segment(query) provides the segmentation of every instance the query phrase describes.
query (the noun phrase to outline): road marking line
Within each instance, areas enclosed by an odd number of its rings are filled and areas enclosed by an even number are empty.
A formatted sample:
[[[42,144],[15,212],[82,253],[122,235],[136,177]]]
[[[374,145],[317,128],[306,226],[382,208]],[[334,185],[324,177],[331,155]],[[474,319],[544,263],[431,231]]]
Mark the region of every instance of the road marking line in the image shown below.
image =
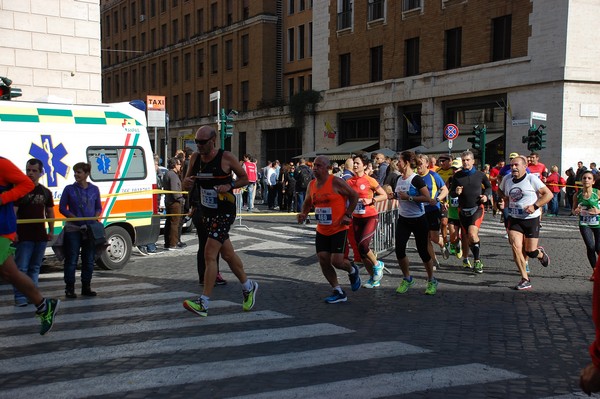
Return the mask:
[[[501,369],[490,367],[484,364],[470,364],[382,374],[373,375],[366,377],[277,391],[257,393],[247,396],[240,396],[230,399],[268,399],[272,398],[283,399],[305,397],[313,399],[318,398],[328,398],[339,396],[339,392],[352,392],[352,396],[363,399],[398,396],[416,392],[475,384],[482,384],[510,379],[525,378],[526,376]]]
[[[123,291],[140,290],[153,289],[160,288],[156,285],[147,283],[134,283],[136,284],[131,284],[108,286],[98,286],[94,285],[93,288],[97,289],[100,295],[107,293],[111,293]],[[45,297],[62,298],[64,295],[64,289],[59,291],[47,291],[41,292]],[[11,294],[9,295],[0,295],[0,301],[7,300],[13,300],[15,295]]]
[[[198,294],[187,292],[176,291],[174,292],[159,292],[147,294],[143,294],[132,296],[121,296],[104,298],[102,297],[91,297],[84,300],[61,300],[60,309],[61,316],[64,309],[69,309],[84,308],[88,311],[90,307],[97,306],[111,305],[127,303],[136,303],[143,302],[153,304],[153,301],[178,299],[182,300],[186,298],[197,297]],[[0,315],[12,315],[31,314],[33,307],[19,307],[10,306],[0,308]],[[0,322],[0,329],[3,323]]]
[[[182,307],[181,311],[189,314],[189,318],[183,319],[168,319],[152,321],[145,321],[111,325],[104,327],[95,327],[72,330],[61,330],[61,320],[59,311],[56,324],[50,334],[43,336],[37,334],[23,334],[4,337],[0,337],[0,348],[28,346],[43,343],[67,341],[90,338],[131,334],[138,334],[146,332],[170,330],[191,327],[197,327],[235,323],[253,322],[277,319],[286,319],[291,317],[277,312],[269,311],[258,311],[212,316],[205,318],[193,316]],[[211,301],[211,309],[215,307],[217,301]]]
[[[40,275],[39,279],[38,286],[41,289],[53,287],[63,287],[66,285],[62,279],[63,276],[61,272],[61,280],[56,280],[42,281],[42,279],[46,279],[48,275]],[[96,283],[111,282],[126,281],[128,280],[124,278],[112,277],[94,277],[93,281]],[[6,291],[12,293],[13,291],[13,286],[8,284],[6,285],[0,286],[0,292]],[[41,277],[44,276],[44,278]]]
[[[326,323],[279,328],[264,329],[187,337],[181,338],[160,339],[119,345],[68,350],[0,360],[0,369],[15,373],[47,368],[58,368],[77,364],[98,362],[113,359],[150,355],[173,353],[183,350],[203,350],[215,348],[224,348],[271,342],[273,343],[285,340],[309,338],[352,333],[352,330]]]
[[[205,363],[189,364],[134,371],[116,374],[78,379],[12,389],[3,389],[0,393],[0,398],[29,397],[43,395],[47,397],[75,398],[89,396],[90,391],[97,395],[104,395],[137,390],[169,386],[190,384],[256,374],[290,370],[301,368],[348,362],[358,362],[364,360],[431,352],[428,350],[393,340],[392,342],[378,342],[272,355]]]

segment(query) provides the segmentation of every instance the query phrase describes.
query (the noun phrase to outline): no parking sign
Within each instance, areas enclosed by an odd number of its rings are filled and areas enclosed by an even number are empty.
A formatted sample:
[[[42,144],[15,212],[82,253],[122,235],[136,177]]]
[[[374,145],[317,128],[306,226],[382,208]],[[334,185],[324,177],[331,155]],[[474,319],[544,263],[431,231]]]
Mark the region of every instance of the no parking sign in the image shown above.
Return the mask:
[[[448,146],[449,150],[451,149],[453,144],[453,140],[457,138],[459,135],[459,128],[454,124],[447,124],[444,129],[444,136],[448,141]]]

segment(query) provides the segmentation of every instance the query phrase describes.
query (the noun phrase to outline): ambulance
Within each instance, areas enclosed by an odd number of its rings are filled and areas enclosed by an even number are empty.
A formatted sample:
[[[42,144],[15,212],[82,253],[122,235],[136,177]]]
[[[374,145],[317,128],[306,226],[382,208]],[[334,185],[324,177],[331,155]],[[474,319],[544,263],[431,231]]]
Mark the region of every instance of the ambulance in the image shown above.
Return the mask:
[[[79,162],[87,162],[92,166],[89,181],[100,188],[102,207],[100,221],[104,224],[108,246],[96,262],[105,269],[122,269],[130,259],[134,246],[155,243],[160,232],[160,220],[158,216],[157,186],[153,154],[146,126],[146,116],[143,102],[121,103],[101,105],[77,105],[39,102],[9,101],[0,101],[0,135],[2,142],[0,156],[7,158],[24,171],[28,160],[32,158],[40,159],[44,165],[44,174],[40,180],[53,194],[56,218],[65,218],[58,212],[58,204],[65,186],[74,183],[72,166]],[[64,225],[64,221],[56,221],[54,233],[57,237]]]

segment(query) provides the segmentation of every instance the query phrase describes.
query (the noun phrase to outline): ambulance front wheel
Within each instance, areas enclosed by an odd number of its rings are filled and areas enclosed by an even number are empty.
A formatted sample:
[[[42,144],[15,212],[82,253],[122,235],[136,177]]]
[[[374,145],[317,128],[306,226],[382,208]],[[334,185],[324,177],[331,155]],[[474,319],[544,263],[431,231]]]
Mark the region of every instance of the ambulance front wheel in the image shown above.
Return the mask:
[[[117,226],[110,226],[105,229],[108,247],[101,255],[97,262],[100,267],[107,270],[115,270],[122,269],[128,261],[132,252],[132,240],[130,235],[124,228]]]

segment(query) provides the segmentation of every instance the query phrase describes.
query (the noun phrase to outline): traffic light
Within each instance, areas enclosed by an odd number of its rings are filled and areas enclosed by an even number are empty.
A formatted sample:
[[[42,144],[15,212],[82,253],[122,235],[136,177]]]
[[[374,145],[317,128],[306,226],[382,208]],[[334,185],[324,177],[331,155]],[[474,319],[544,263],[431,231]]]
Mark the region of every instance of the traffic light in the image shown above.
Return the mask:
[[[0,77],[0,100],[10,100],[13,98],[22,96],[22,90],[18,88],[11,88],[12,80],[5,77]]]
[[[538,150],[540,150],[546,148],[546,140],[544,136],[546,136],[546,134],[543,129],[547,127],[543,125],[540,125],[537,130],[536,139],[537,137]]]
[[[224,143],[225,139],[233,136],[233,128],[234,130],[233,122],[233,118],[231,114],[237,115],[237,111],[232,110],[227,114],[225,113],[225,109],[221,109],[220,122],[221,148],[225,149],[224,148]]]
[[[468,142],[472,143],[472,148],[475,149],[480,150],[484,144],[482,141],[483,139],[483,129],[480,129],[477,125],[473,127],[473,137],[468,138]]]

